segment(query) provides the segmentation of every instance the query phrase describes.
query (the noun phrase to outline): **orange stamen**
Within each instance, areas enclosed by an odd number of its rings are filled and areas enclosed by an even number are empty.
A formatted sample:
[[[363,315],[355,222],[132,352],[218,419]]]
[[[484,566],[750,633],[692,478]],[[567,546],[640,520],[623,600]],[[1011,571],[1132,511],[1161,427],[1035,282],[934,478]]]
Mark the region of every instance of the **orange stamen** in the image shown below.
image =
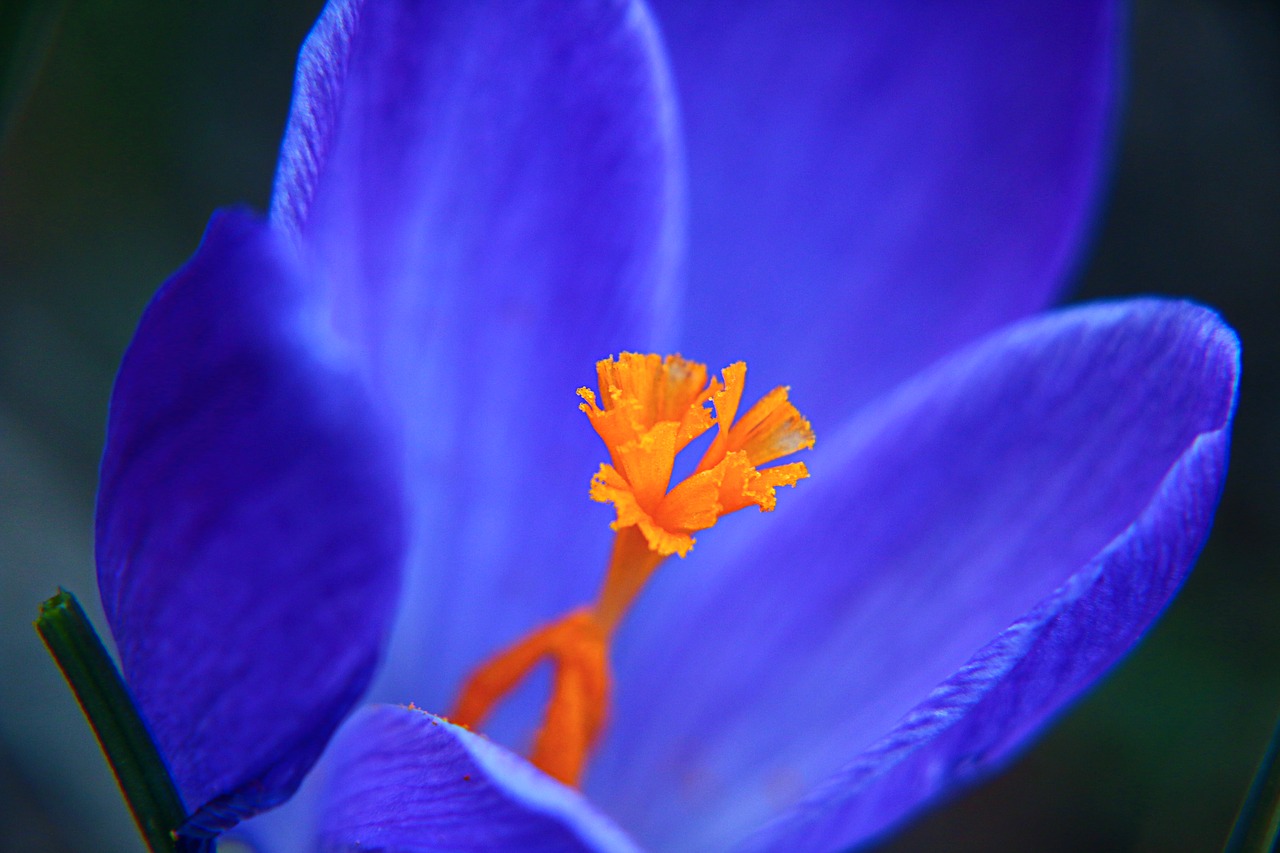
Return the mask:
[[[464,684],[451,718],[460,724],[475,728],[539,663],[550,660],[555,670],[546,714],[529,759],[554,778],[576,786],[606,722],[610,678],[607,653],[614,632],[655,570],[670,555],[686,556],[695,543],[692,533],[712,527],[721,516],[754,505],[767,512],[776,506],[776,488],[808,477],[805,463],[797,462],[762,469],[758,467],[815,444],[811,427],[788,400],[788,388],[775,388],[734,423],[744,391],[746,368],[741,361],[724,369],[723,380],[708,377],[706,367],[679,357],[626,353],[597,363],[601,403],[590,389],[580,388],[581,408],[609,450],[611,464],[603,464],[591,481],[590,498],[614,505],[616,538],[604,582],[595,603],[536,630],[483,663]],[[714,425],[719,429],[692,475],[671,487],[675,455]]]
[[[608,695],[607,639],[593,613],[582,608],[528,635],[489,660],[472,674],[464,685],[450,718],[455,723],[472,728],[479,726],[497,704],[519,684],[537,664],[549,659],[555,666],[552,694],[543,726],[536,738],[531,760],[549,774],[568,784],[577,784],[590,749],[596,741],[604,726]]]

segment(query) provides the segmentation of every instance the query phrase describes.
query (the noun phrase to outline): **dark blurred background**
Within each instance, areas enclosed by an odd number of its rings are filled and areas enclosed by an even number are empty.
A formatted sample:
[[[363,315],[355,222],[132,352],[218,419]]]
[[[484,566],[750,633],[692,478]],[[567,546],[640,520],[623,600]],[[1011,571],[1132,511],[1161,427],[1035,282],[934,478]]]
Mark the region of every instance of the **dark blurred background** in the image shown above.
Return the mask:
[[[0,850],[127,851],[140,846],[91,735],[30,625],[38,602],[62,582],[96,608],[90,519],[110,380],[138,316],[156,285],[191,253],[213,208],[240,201],[264,210],[290,94],[294,57],[321,1],[184,3],[133,0],[37,1],[24,41],[39,67],[0,56],[0,108],[10,120],[0,150],[0,661]],[[1003,775],[930,814],[888,844],[889,851],[1207,850],[1221,845],[1280,707],[1280,497],[1276,443],[1280,351],[1280,5],[1256,0],[1146,0],[1132,10],[1126,105],[1114,176],[1073,300],[1153,292],[1187,296],[1217,307],[1244,339],[1244,378],[1230,475],[1214,534],[1185,591],[1141,647]],[[11,36],[19,22],[15,0],[0,0],[0,35]]]

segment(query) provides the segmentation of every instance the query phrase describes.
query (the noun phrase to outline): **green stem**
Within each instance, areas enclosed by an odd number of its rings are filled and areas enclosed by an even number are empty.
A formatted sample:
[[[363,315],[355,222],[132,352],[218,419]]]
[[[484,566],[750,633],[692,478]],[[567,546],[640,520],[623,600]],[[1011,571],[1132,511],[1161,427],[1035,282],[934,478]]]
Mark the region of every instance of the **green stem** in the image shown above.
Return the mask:
[[[152,853],[175,853],[178,849],[177,831],[186,819],[185,807],[162,759],[116,667],[73,594],[60,588],[58,594],[42,603],[35,627],[74,693],[96,735],[147,846]]]
[[[1276,849],[1280,838],[1280,725],[1278,725],[1239,813],[1233,829],[1224,849],[1224,853],[1270,853]]]

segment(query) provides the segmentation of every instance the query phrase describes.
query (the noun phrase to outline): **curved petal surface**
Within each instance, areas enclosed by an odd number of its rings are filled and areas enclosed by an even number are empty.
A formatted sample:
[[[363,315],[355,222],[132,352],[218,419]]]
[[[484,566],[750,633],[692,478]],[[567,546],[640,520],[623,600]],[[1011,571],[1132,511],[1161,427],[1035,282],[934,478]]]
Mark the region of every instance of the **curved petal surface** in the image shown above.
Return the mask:
[[[1224,474],[1226,438],[1235,398],[1239,348],[1233,334],[1207,309],[1184,303],[1145,300],[1062,311],[1011,327],[931,369],[820,445],[808,464],[813,476],[770,518],[731,519],[751,528],[724,532],[722,552],[710,533],[687,565],[660,575],[618,640],[616,720],[585,790],[645,843],[691,849],[742,837],[884,737],[940,684],[977,666],[990,684],[965,687],[977,711],[969,723],[989,739],[921,751],[915,768],[926,782],[870,817],[827,823],[835,847],[882,827],[961,774],[945,749],[998,758],[1131,645],[1170,596],[1205,538]],[[978,653],[1007,627],[1061,620],[1046,637],[1074,637],[1078,645],[1036,646],[1030,628],[1016,627],[996,645],[1007,650]],[[951,718],[962,716],[961,688],[943,688]],[[1035,682],[1020,706],[1019,678]],[[1033,648],[1041,657],[1020,667]]]
[[[1117,77],[1119,13],[1113,0],[952,4],[842,0],[795,3],[653,0],[679,92],[689,171],[689,288],[684,336],[689,354],[719,366],[744,358],[764,387],[808,384],[802,408],[817,424],[848,416],[856,407],[969,340],[1048,305],[1062,286],[1088,224],[1106,152]]]
[[[589,0],[506,3],[440,2],[331,2],[302,51],[295,102],[278,175],[272,216],[293,231],[306,256],[325,277],[333,320],[364,354],[381,391],[396,403],[407,431],[408,461],[416,508],[415,554],[381,697],[444,711],[467,668],[538,621],[551,617],[588,596],[607,557],[607,536],[576,521],[600,452],[572,393],[591,379],[594,361],[621,347],[647,347],[669,313],[679,219],[679,175],[670,96],[652,25],[638,2]]]
[[[743,850],[841,850],[884,833],[939,796],[946,795],[999,769],[1050,717],[1095,682],[1126,651],[1136,643],[1180,586],[1209,530],[1225,466],[1230,435],[1223,429],[1199,436],[1162,483],[1153,500],[1135,522],[1053,594],[977,654],[894,727],[888,735],[826,781],[788,813],[749,839]]]
[[[367,708],[343,729],[325,763],[329,779],[322,810],[319,848],[324,851],[377,850],[393,853],[484,853],[488,851],[634,851],[638,849],[620,830],[592,808],[576,791],[559,784],[517,757],[481,737],[416,709],[386,705]]]
[[[122,365],[112,398],[97,510],[97,556],[100,593],[129,685],[192,814],[190,832],[216,831],[289,796],[368,683],[390,624],[406,539],[398,453],[362,380],[308,310],[289,250],[269,226],[241,212],[216,215],[197,254],[159,292],[146,311]]]

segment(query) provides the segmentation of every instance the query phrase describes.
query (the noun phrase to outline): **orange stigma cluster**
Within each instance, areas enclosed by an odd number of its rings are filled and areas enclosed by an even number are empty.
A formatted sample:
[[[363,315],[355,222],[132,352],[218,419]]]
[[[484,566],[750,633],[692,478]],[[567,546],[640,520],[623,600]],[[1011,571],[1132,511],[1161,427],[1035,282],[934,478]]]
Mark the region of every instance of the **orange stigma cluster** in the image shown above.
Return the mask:
[[[609,688],[608,649],[612,634],[650,576],[666,556],[686,556],[695,543],[692,533],[712,527],[721,516],[753,505],[766,512],[776,507],[776,487],[793,484],[809,475],[803,462],[760,467],[815,444],[811,426],[789,401],[787,387],[777,387],[739,417],[747,367],[741,361],[723,369],[721,378],[709,377],[706,366],[675,356],[626,353],[597,363],[600,396],[585,388],[579,389],[583,411],[608,448],[611,464],[603,464],[591,483],[591,499],[614,504],[616,537],[598,601],[530,634],[482,664],[465,683],[451,718],[473,728],[538,664],[548,660],[555,667],[550,702],[530,756],[534,764],[565,783],[576,785],[606,720]],[[671,486],[676,455],[714,426],[718,429],[692,474]]]
[[[590,389],[580,389],[581,407],[608,448],[613,463],[603,465],[591,483],[591,499],[614,504],[618,516],[612,529],[638,528],[652,550],[664,556],[687,554],[694,544],[693,532],[711,527],[724,514],[753,505],[771,511],[776,503],[775,488],[808,477],[804,463],[798,462],[760,470],[759,466],[814,445],[812,428],[788,400],[786,387],[773,390],[734,423],[743,395],[746,367],[741,361],[723,369],[723,380],[708,379],[705,366],[678,357],[625,353],[617,361],[605,360],[597,364],[603,409]],[[714,424],[720,429],[692,475],[670,488],[675,456]]]

